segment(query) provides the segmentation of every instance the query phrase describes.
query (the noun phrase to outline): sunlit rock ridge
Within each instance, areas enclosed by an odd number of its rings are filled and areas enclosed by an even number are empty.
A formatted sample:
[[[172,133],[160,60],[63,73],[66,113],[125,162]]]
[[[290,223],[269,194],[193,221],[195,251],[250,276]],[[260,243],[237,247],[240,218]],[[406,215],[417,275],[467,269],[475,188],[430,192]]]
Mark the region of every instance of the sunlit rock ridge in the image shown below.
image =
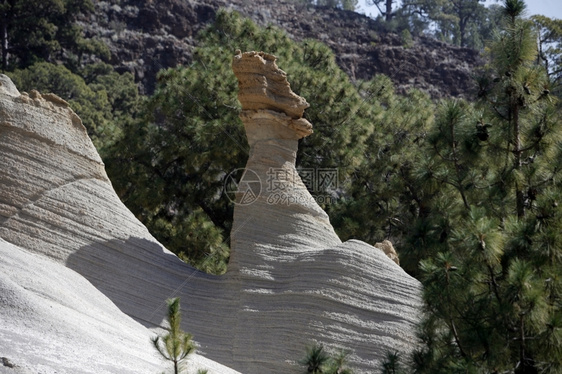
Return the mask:
[[[192,362],[210,373],[285,374],[303,371],[296,362],[303,356],[305,346],[315,341],[351,351],[350,364],[359,373],[376,373],[387,351],[408,353],[416,346],[415,327],[421,312],[420,285],[380,250],[357,240],[341,243],[325,214],[307,191],[294,168],[298,139],[312,134],[312,125],[302,117],[309,103],[291,91],[284,72],[277,67],[274,56],[258,52],[237,53],[232,64],[240,83],[239,98],[243,108],[241,115],[251,148],[246,170],[238,186],[232,233],[232,253],[227,275],[210,276],[188,266],[158,243],[117,197],[104,170],[104,166],[78,117],[56,95],[20,94],[6,76],[0,78],[0,312],[0,355],[30,372],[87,373],[156,373],[165,369],[147,340],[163,325],[166,298],[181,297],[184,330],[192,333],[200,347]],[[274,185],[289,194],[286,199],[271,199],[273,191],[266,181],[274,175],[286,176]]]

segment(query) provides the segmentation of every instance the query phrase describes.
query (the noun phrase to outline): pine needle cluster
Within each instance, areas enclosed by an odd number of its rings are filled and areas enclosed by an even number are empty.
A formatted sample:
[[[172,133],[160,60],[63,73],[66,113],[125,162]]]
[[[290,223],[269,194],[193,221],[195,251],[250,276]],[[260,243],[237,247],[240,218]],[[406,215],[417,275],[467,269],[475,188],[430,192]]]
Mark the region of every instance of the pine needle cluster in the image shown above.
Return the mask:
[[[353,374],[353,372],[347,365],[347,358],[349,353],[343,350],[342,350],[335,354],[331,354],[326,351],[323,344],[316,343],[306,348],[306,356],[298,363],[306,368],[305,373],[320,374]]]
[[[417,373],[556,373],[562,370],[561,310],[560,277],[562,246],[562,217],[558,207],[561,196],[562,124],[560,114],[555,110],[556,100],[548,92],[549,81],[546,69],[537,63],[537,39],[531,22],[523,18],[525,3],[520,0],[505,0],[503,25],[490,47],[490,62],[479,79],[479,101],[473,105],[458,101],[445,102],[439,108],[435,123],[426,137],[427,160],[419,165],[414,175],[420,188],[427,196],[425,213],[418,216],[419,224],[406,243],[407,255],[421,265],[411,269],[424,283],[425,318],[420,328],[420,336],[424,347],[414,355],[412,366]],[[417,248],[424,248],[422,253],[416,253]]]
[[[179,374],[187,356],[195,351],[195,346],[192,340],[192,335],[184,332],[181,329],[181,317],[180,302],[179,298],[174,298],[167,301],[168,308],[167,313],[167,317],[169,325],[168,333],[155,337],[151,339],[153,345],[160,355],[165,359],[172,362],[174,366],[174,374]]]

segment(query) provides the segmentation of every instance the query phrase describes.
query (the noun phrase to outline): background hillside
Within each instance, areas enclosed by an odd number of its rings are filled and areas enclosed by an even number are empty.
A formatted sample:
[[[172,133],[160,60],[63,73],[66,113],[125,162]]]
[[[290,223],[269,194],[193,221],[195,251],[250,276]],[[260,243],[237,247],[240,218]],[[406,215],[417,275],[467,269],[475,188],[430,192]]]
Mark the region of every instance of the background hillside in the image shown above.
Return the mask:
[[[316,7],[289,0],[227,1],[216,0],[208,1],[161,0],[149,2],[136,0],[95,1],[95,12],[80,22],[87,36],[100,38],[109,46],[111,53],[111,64],[120,72],[128,71],[134,74],[136,80],[142,82],[143,91],[150,94],[154,90],[156,73],[163,68],[192,63],[192,54],[197,42],[196,33],[215,19],[216,12],[221,7],[239,12],[261,26],[274,25],[286,31],[290,37],[297,41],[312,38],[327,44],[334,51],[339,66],[354,80],[367,80],[376,74],[387,74],[401,92],[414,87],[427,91],[434,97],[467,96],[475,87],[470,71],[483,63],[477,50],[457,47],[425,36],[416,37],[412,42],[406,41],[398,34],[386,32],[379,22],[355,12],[329,7]]]

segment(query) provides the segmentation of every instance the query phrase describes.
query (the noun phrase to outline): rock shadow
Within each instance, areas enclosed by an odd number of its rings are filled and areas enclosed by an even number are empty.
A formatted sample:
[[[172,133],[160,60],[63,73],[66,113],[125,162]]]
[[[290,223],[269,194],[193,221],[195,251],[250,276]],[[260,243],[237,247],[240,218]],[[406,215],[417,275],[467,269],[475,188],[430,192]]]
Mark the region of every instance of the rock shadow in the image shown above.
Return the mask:
[[[181,297],[182,303],[182,311],[191,315],[209,313],[209,310],[216,306],[213,300],[225,301],[224,276],[209,275],[190,266],[162,247],[159,243],[138,237],[130,237],[125,240],[114,239],[85,246],[69,256],[65,265],[83,276],[114,303],[119,309],[145,326],[151,328],[161,325],[166,312],[166,298]],[[211,302],[189,302],[202,296]]]

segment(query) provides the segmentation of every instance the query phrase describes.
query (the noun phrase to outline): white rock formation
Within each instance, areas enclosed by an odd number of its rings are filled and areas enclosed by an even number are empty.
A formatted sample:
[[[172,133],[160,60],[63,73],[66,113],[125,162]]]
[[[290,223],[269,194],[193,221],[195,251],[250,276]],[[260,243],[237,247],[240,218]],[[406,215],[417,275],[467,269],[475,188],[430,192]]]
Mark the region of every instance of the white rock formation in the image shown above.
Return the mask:
[[[159,373],[171,366],[157,355],[149,340],[155,334],[119,310],[115,304],[78,273],[46,257],[10,244],[0,238],[0,356],[8,359],[15,367],[11,369],[0,364],[0,373],[65,373],[120,374]],[[207,369],[212,373],[238,373],[199,355],[190,356],[189,367]]]
[[[313,201],[293,167],[298,139],[311,133],[313,126],[301,117],[308,103],[290,91],[283,72],[276,67],[274,56],[259,53],[238,54],[232,65],[241,83],[242,118],[252,147],[246,174],[240,184],[232,234],[232,255],[227,274],[219,278],[196,271],[160,245],[118,199],[81,122],[64,101],[53,95],[21,94],[5,76],[0,77],[0,321],[0,355],[35,372],[81,373],[128,373],[123,367],[130,364],[132,373],[153,373],[160,363],[148,345],[149,329],[158,329],[165,313],[165,298],[181,296],[184,329],[193,334],[203,356],[247,374],[282,374],[302,371],[294,363],[303,356],[305,346],[314,340],[353,351],[351,362],[357,373],[374,373],[388,350],[407,352],[415,345],[414,325],[418,319],[420,307],[420,285],[378,249],[359,241],[341,242],[332,229],[327,216]],[[272,195],[263,185],[250,201],[243,198],[257,180],[266,181],[271,168],[289,175],[291,183],[276,187],[290,187],[291,203],[268,200]],[[213,366],[209,373],[235,373],[230,369],[197,356],[198,366]],[[35,336],[47,336],[34,350],[27,349]],[[77,355],[68,355],[75,348]]]
[[[79,119],[59,97],[35,93],[21,95],[6,75],[0,75],[0,373],[63,373],[122,374],[159,373],[170,366],[157,355],[149,340],[161,329],[150,330],[117,308],[120,303],[115,297],[127,297],[123,292],[107,293],[111,300],[81,275],[64,265],[75,255],[73,261],[96,271],[87,274],[103,279],[107,291],[111,286],[126,290],[127,284],[145,273],[135,271],[135,267],[150,259],[150,254],[143,254],[143,243],[152,243],[161,256],[181,266],[181,261],[160,246],[117,198],[105,173],[103,164]],[[208,369],[210,373],[234,374],[238,372],[195,354],[188,363],[194,372],[197,368]],[[121,252],[130,249],[138,253],[140,261],[125,257],[118,265],[120,270],[102,262],[116,258],[96,251],[112,252],[109,243],[115,243],[114,252]],[[149,312],[156,324],[165,316],[165,305],[157,301]],[[139,243],[137,247],[118,246],[132,237]],[[164,287],[157,299],[163,300],[174,291]],[[158,273],[158,268],[151,267],[151,272]]]

